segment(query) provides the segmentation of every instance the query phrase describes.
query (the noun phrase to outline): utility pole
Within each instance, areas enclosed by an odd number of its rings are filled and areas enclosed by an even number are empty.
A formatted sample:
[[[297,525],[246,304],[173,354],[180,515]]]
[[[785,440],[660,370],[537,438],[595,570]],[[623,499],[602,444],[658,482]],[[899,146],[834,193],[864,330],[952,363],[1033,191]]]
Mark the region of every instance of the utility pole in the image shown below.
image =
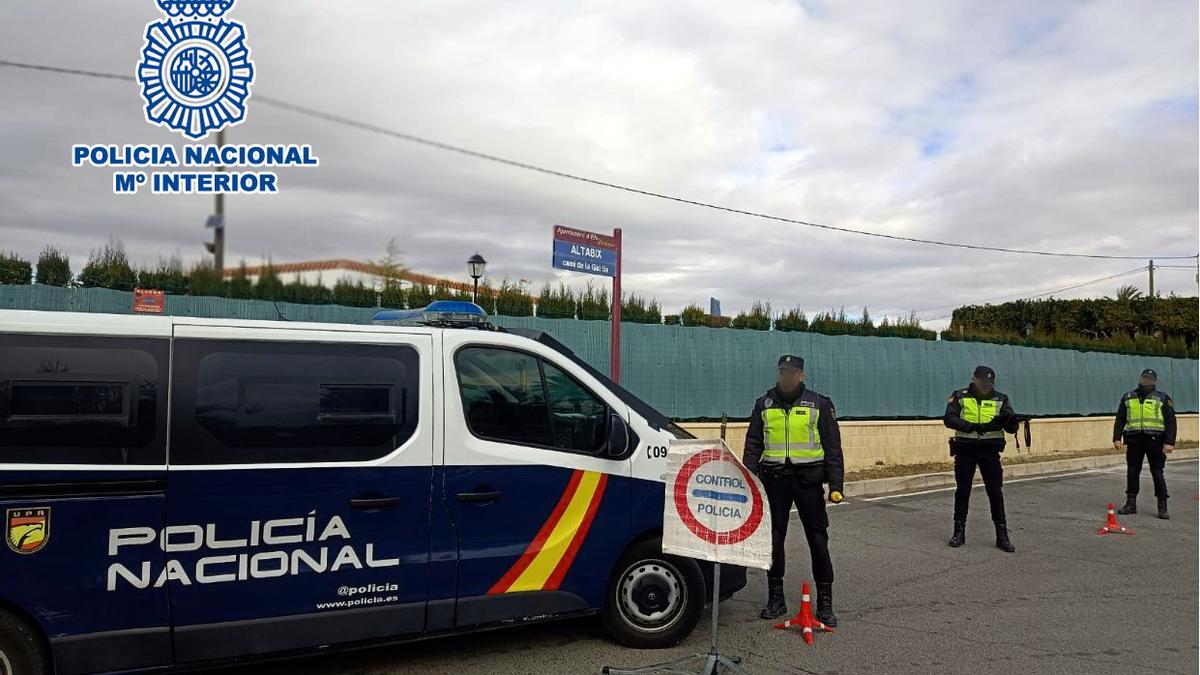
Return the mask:
[[[217,192],[214,197],[214,213],[206,220],[206,226],[214,229],[213,242],[205,243],[205,247],[214,257],[214,267],[223,280],[225,238],[223,193]],[[224,130],[220,130],[217,135],[216,142],[218,147],[224,147]],[[220,172],[224,170],[224,166],[217,166],[214,171]]]
[[[1148,266],[1149,278],[1149,297],[1152,298],[1155,296],[1154,283],[1154,261],[1151,259]]]

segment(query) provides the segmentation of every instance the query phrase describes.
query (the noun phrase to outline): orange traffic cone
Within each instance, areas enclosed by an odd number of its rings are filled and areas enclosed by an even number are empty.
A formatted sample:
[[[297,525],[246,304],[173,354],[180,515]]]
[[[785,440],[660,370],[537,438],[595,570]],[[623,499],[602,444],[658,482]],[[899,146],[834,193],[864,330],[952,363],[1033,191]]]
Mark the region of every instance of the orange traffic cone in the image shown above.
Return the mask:
[[[1133,531],[1121,525],[1117,522],[1114,504],[1109,502],[1107,510],[1107,520],[1105,525],[1099,531],[1100,536],[1110,533],[1119,533],[1133,535]]]
[[[828,627],[813,616],[809,590],[809,584],[807,580],[802,583],[802,597],[801,606],[796,616],[781,623],[775,624],[775,629],[786,629],[798,625],[802,627],[804,640],[809,645],[813,644],[813,630],[820,630],[826,632],[833,632],[832,628]]]

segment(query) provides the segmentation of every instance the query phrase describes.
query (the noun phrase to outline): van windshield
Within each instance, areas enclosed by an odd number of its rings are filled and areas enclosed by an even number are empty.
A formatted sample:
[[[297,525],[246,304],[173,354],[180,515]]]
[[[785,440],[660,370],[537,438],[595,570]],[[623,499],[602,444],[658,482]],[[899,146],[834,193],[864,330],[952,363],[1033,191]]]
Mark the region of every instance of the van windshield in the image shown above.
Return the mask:
[[[667,431],[682,439],[695,438],[695,436],[675,423],[668,417],[618,384],[583,360],[567,347],[544,331],[518,328],[504,328],[504,332],[532,339],[555,350],[585,370],[648,422],[654,429]]]

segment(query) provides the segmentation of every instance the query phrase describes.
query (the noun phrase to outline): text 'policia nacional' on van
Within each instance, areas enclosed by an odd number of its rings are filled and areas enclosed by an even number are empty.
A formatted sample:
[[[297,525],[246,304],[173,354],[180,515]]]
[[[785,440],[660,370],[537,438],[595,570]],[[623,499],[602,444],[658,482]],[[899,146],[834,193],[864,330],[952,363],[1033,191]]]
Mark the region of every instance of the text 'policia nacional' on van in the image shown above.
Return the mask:
[[[676,644],[693,629],[703,611],[711,570],[705,563],[661,553],[666,445],[684,432],[544,334],[497,330],[474,304],[451,302],[412,312],[382,312],[373,326],[14,311],[0,311],[0,495],[7,545],[0,552],[0,671],[7,674],[108,672],[224,661],[317,648],[395,641],[530,621],[598,614],[614,639],[632,647]],[[731,568],[721,576],[723,598],[745,585],[744,569]]]

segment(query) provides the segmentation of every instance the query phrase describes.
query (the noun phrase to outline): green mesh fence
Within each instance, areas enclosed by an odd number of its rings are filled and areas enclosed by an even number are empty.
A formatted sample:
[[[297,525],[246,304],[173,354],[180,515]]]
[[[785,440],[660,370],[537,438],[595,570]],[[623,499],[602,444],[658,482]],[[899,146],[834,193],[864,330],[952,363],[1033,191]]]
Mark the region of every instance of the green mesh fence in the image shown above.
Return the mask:
[[[746,418],[756,397],[772,385],[777,356],[790,352],[806,359],[807,384],[833,399],[842,418],[912,418],[941,416],[950,391],[966,385],[974,367],[982,362],[998,372],[997,387],[1011,397],[1018,413],[1046,416],[1112,413],[1122,393],[1134,387],[1142,368],[1157,369],[1160,388],[1172,395],[1180,412],[1198,409],[1198,360],[969,343],[648,325],[622,324],[622,384],[662,412],[674,418]],[[167,296],[166,314],[185,316],[368,324],[376,309],[188,296]],[[71,289],[34,285],[0,287],[0,308],[132,314],[132,293],[93,288]],[[609,322],[494,316],[500,326],[546,330],[601,372],[609,371]]]

